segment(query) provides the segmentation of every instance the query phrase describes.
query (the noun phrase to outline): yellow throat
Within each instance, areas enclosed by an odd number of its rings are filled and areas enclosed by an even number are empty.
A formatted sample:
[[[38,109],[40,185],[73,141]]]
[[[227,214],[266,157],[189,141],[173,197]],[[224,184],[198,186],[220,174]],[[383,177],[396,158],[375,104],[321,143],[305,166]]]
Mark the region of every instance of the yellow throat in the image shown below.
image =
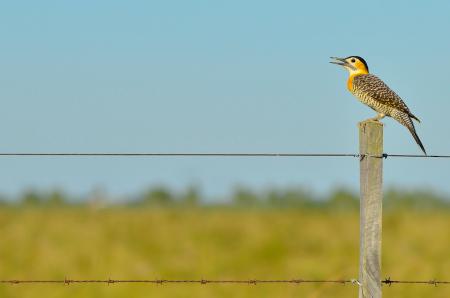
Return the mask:
[[[347,87],[349,91],[352,91],[353,89],[353,80],[355,76],[367,74],[369,73],[365,66],[363,64],[362,67],[359,67],[355,70],[351,70],[349,74],[349,77],[347,83]]]

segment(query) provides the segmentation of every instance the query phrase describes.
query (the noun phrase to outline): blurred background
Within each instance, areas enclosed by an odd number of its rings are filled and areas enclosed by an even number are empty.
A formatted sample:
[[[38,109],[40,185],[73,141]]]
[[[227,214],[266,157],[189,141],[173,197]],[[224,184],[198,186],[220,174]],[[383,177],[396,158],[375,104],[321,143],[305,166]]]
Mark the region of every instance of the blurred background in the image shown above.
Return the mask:
[[[358,152],[357,123],[374,115],[346,91],[346,71],[328,63],[330,56],[360,55],[367,60],[371,72],[378,75],[398,93],[422,122],[416,128],[429,154],[450,154],[446,111],[450,109],[449,66],[450,39],[446,38],[450,24],[450,3],[441,0],[428,3],[406,1],[365,3],[322,1],[309,2],[293,1],[229,1],[222,3],[207,1],[9,1],[0,4],[0,99],[0,152],[197,152],[354,153]],[[319,279],[356,278],[358,274],[358,210],[359,164],[356,158],[114,158],[0,157],[0,261],[0,279],[117,278],[306,278]],[[384,198],[383,275],[399,279],[450,279],[450,213],[450,162],[444,159],[387,159],[384,163]],[[0,286],[1,297],[72,297],[123,297],[152,294],[161,297],[347,297],[356,295],[356,287],[335,285],[269,286],[160,286],[121,285],[107,286]],[[384,151],[391,154],[422,154],[407,130],[392,120],[385,119]],[[450,297],[449,287],[397,286],[383,289],[385,297]]]

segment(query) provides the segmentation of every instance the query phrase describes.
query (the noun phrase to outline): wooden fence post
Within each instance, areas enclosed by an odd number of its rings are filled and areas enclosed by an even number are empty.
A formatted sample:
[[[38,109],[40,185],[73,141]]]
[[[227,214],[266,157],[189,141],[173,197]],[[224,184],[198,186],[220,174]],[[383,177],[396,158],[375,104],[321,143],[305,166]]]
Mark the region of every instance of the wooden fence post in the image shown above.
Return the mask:
[[[383,124],[379,122],[367,120],[359,123],[359,151],[361,155],[360,166],[360,241],[359,298],[381,298],[381,246],[382,224],[382,170],[383,158],[381,157],[383,153]]]

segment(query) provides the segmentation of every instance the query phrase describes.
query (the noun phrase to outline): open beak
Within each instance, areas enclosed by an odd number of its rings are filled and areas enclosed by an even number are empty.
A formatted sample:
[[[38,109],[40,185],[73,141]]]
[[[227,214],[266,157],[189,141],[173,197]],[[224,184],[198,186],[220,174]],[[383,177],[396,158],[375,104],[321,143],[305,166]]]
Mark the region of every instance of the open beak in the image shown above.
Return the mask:
[[[333,59],[337,61],[330,61],[330,63],[336,64],[341,66],[350,68],[351,69],[356,70],[356,67],[355,67],[346,61],[345,62],[345,58],[331,57],[329,58]]]
[[[355,67],[351,64],[346,61],[345,58],[331,57],[329,58],[333,59],[337,61],[331,61],[330,63],[339,65],[345,67],[347,67],[353,70],[356,70],[356,67]]]
[[[331,61],[330,63],[338,65],[343,66],[351,67],[351,65],[345,61],[345,58],[331,57],[330,58],[337,61]]]

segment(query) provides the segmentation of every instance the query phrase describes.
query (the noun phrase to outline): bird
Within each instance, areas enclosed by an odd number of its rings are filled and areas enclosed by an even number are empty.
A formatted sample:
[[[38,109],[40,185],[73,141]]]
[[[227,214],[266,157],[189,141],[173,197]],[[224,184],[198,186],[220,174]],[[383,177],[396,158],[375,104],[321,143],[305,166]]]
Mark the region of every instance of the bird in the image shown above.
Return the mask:
[[[366,120],[378,121],[387,116],[391,117],[407,128],[412,135],[414,139],[425,155],[427,155],[426,151],[417,133],[412,118],[420,123],[420,121],[410,110],[401,98],[392,90],[379,78],[369,72],[369,68],[367,63],[361,56],[350,56],[346,58],[329,57],[335,61],[329,62],[344,67],[349,73],[347,84],[347,88],[359,101],[373,109],[377,113],[376,117]]]

